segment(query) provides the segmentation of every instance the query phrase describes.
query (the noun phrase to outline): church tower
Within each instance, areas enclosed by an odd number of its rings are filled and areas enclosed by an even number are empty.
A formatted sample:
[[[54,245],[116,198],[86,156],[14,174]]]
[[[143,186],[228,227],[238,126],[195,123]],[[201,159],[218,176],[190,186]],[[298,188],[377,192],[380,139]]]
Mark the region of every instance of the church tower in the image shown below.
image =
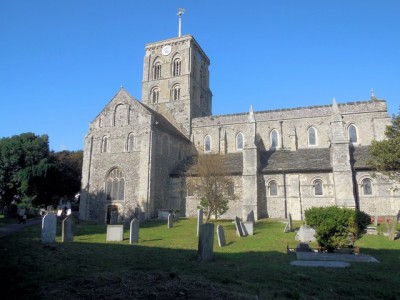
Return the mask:
[[[142,102],[151,108],[160,113],[165,117],[181,131],[185,135],[189,138],[191,133],[191,122],[192,118],[211,115],[212,98],[212,94],[209,87],[209,69],[210,61],[195,39],[190,34],[152,43],[146,45],[145,50],[142,87]]]

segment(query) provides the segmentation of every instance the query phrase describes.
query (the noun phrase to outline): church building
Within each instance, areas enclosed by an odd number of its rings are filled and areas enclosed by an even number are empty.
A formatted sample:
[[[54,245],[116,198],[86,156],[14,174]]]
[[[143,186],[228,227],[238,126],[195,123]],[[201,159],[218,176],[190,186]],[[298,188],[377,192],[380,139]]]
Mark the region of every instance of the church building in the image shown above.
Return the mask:
[[[212,93],[209,86],[209,59],[192,35],[185,35],[145,45],[141,101],[134,98],[122,87],[91,123],[85,140],[80,209],[80,219],[108,223],[112,211],[117,211],[121,222],[135,217],[145,219],[157,217],[160,212],[167,210],[179,210],[181,216],[191,217],[196,215],[200,196],[187,185],[188,173],[182,172],[181,167],[194,156],[200,154],[221,154],[229,166],[227,175],[233,184],[227,192],[235,196],[222,218],[246,217],[252,212],[258,218],[287,218],[290,213],[294,219],[303,220],[305,210],[311,207],[336,205],[342,207],[357,208],[371,215],[395,215],[400,209],[400,193],[396,184],[381,176],[375,176],[366,163],[369,158],[368,147],[373,140],[383,140],[386,126],[390,124],[386,103],[372,95],[370,100],[337,104],[335,100],[329,105],[259,111],[253,111],[224,115],[212,115]]]

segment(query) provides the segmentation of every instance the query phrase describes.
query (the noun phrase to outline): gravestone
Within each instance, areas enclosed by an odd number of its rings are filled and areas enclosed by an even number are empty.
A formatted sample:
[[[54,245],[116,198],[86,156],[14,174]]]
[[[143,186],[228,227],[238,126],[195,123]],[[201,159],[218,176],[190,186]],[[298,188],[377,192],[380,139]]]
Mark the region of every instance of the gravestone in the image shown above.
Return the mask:
[[[205,262],[211,261],[213,257],[213,252],[214,230],[214,224],[210,223],[207,223],[200,226],[198,244],[198,262],[204,263]]]
[[[138,243],[139,239],[139,220],[138,220],[135,218],[131,221],[130,226],[130,244],[134,243]]]
[[[247,216],[247,220],[248,222],[252,222],[254,225],[255,221],[254,211],[252,210]]]
[[[172,228],[173,226],[173,217],[171,213],[168,215],[168,228]]]
[[[111,211],[110,220],[110,225],[114,225],[118,223],[118,211]]]
[[[378,225],[378,220],[379,216],[376,214],[375,213],[374,222],[374,226],[377,227]]]
[[[62,242],[72,242],[74,237],[74,228],[75,222],[73,218],[73,216],[67,216],[62,222]]]
[[[242,229],[244,236],[251,235],[252,237],[253,233],[253,222],[249,221],[245,222],[241,222],[242,228]]]
[[[295,237],[296,240],[302,242],[313,242],[316,240],[315,235],[315,229],[302,225],[304,226],[301,226]]]
[[[288,222],[286,224],[284,231],[285,233],[290,232],[294,231],[293,230],[293,226],[292,217],[290,213],[288,215]]]
[[[197,219],[197,236],[199,236],[199,229],[200,225],[204,224],[203,223],[203,210],[202,208],[198,210]]]
[[[217,235],[219,247],[223,247],[226,246],[226,242],[225,237],[224,230],[222,226],[223,225],[218,225],[217,228]]]
[[[107,232],[106,241],[123,241],[123,225],[107,225]]]
[[[44,243],[53,243],[55,242],[56,232],[57,216],[53,214],[48,214],[43,217],[42,223],[41,242]]]
[[[239,237],[243,237],[244,235],[241,224],[240,219],[236,216],[234,220],[236,227],[236,231]]]

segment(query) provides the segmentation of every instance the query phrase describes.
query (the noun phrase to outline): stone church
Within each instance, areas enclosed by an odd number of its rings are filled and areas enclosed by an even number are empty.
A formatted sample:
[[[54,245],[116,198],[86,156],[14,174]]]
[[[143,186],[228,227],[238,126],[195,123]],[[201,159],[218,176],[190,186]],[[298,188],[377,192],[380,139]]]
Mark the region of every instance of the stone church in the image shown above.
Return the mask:
[[[200,196],[187,185],[188,173],[182,172],[181,168],[192,156],[200,154],[214,154],[223,155],[228,167],[226,175],[233,183],[227,193],[235,196],[222,218],[245,217],[252,211],[256,218],[287,218],[290,212],[294,219],[302,220],[305,210],[311,207],[336,205],[342,207],[358,208],[372,215],[395,215],[400,208],[400,192],[395,183],[374,174],[367,166],[369,144],[374,140],[383,140],[385,128],[390,122],[385,101],[376,99],[373,94],[370,100],[337,104],[335,100],[329,105],[259,111],[255,111],[250,107],[249,112],[224,115],[212,115],[212,93],[209,86],[209,59],[192,35],[186,35],[148,44],[145,48],[141,101],[134,98],[122,87],[91,123],[85,140],[80,209],[80,218],[104,223],[109,222],[112,211],[117,211],[121,222],[136,217],[143,219],[158,217],[161,212],[168,210],[179,210],[181,216],[195,216]]]

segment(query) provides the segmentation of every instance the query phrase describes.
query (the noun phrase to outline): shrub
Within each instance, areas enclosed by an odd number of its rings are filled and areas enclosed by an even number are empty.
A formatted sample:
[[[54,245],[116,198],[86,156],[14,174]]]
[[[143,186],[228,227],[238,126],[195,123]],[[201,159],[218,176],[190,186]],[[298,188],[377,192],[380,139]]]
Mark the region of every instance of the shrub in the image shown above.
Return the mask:
[[[370,222],[370,216],[362,211],[344,208],[339,208],[335,206],[329,207],[314,207],[305,211],[305,219],[307,224],[316,230],[316,238],[319,245],[329,251],[348,245],[353,246],[358,237]]]

